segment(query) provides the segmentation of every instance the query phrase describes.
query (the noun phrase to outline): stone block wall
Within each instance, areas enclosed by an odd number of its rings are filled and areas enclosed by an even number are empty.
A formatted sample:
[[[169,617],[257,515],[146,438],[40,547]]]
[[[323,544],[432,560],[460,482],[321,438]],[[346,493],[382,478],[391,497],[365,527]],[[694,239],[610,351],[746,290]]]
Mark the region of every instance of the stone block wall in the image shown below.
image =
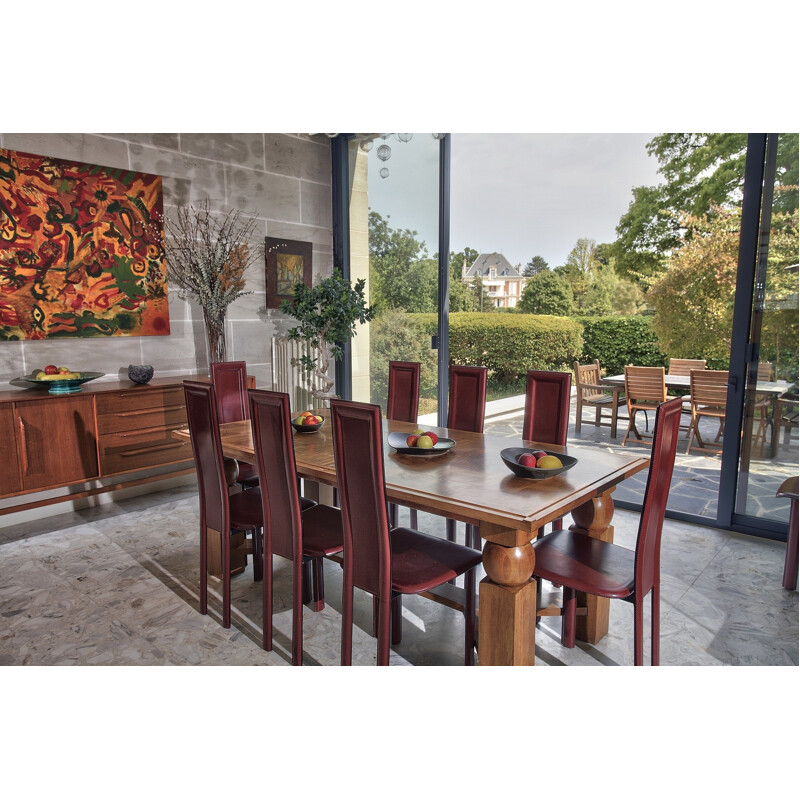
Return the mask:
[[[165,214],[173,214],[176,207],[208,200],[212,211],[238,210],[257,219],[255,236],[262,245],[265,236],[312,242],[314,279],[332,274],[331,177],[330,143],[325,135],[265,133],[180,133],[114,134],[0,133],[1,148],[161,175],[163,180]],[[0,385],[49,363],[62,364],[78,370],[101,371],[112,377],[126,376],[128,364],[153,364],[157,375],[172,375],[205,370],[208,365],[207,345],[201,310],[193,301],[180,299],[175,286],[169,285],[170,335],[10,342],[0,341]],[[245,360],[259,388],[272,388],[271,339],[293,326],[293,321],[275,310],[264,312],[266,296],[265,266],[263,260],[255,263],[246,273],[248,294],[229,306],[227,325],[228,360]]]

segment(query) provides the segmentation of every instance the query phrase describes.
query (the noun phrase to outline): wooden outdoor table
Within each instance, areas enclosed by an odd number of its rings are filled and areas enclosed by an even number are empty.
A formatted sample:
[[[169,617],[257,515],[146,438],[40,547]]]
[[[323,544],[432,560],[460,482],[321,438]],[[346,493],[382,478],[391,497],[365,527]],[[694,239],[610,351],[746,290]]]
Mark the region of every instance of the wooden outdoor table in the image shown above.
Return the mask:
[[[564,474],[541,481],[515,477],[502,462],[500,450],[521,444],[518,439],[432,427],[433,431],[457,441],[455,447],[440,457],[401,456],[385,443],[385,473],[387,501],[476,525],[484,542],[483,565],[487,575],[480,583],[478,652],[480,665],[534,665],[536,606],[536,584],[532,577],[536,558],[531,543],[542,526],[571,512],[574,522],[571,528],[600,539],[613,541],[613,501],[611,495],[618,483],[648,466],[650,458],[637,454],[608,454],[590,446],[561,448],[548,443],[531,443],[578,457],[578,463]],[[329,418],[317,433],[294,433],[298,477],[333,486],[337,485]],[[578,618],[577,638],[596,644],[608,630],[608,599],[579,595],[579,602],[588,605],[588,614]],[[224,455],[254,463],[254,454],[249,421],[220,425]],[[384,420],[384,432],[412,432],[415,424]],[[174,435],[188,437],[188,429]]]
[[[756,392],[768,394],[775,397],[786,391],[789,385],[786,381],[758,381],[756,385]],[[689,394],[690,388],[690,377],[688,376],[665,374],[665,384],[667,388],[676,389],[680,390],[685,394]],[[605,377],[602,379],[603,383],[624,387],[624,374]]]

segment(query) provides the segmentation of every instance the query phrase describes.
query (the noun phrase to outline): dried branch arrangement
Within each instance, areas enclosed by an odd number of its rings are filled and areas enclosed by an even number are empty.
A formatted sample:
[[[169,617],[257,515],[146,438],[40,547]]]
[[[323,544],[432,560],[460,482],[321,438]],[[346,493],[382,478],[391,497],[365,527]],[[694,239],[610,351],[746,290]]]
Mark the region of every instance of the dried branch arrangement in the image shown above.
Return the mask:
[[[226,356],[224,324],[228,306],[238,298],[251,292],[245,291],[244,272],[257,260],[263,257],[263,246],[252,247],[250,240],[257,220],[251,217],[243,217],[240,211],[232,210],[217,219],[211,215],[207,201],[196,208],[192,206],[178,207],[175,218],[165,219],[167,268],[169,280],[177,286],[182,297],[190,296],[195,299],[203,310],[212,361],[224,361]]]

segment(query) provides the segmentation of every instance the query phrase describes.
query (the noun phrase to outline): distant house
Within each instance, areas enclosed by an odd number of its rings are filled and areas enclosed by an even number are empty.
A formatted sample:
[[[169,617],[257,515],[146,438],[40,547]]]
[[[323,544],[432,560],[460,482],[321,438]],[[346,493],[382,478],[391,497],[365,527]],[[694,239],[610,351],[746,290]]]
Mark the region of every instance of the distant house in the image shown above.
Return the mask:
[[[470,285],[479,276],[495,308],[513,308],[517,305],[526,281],[518,268],[513,266],[502,254],[494,252],[479,255],[471,266],[467,266],[465,258],[462,270],[462,280]]]

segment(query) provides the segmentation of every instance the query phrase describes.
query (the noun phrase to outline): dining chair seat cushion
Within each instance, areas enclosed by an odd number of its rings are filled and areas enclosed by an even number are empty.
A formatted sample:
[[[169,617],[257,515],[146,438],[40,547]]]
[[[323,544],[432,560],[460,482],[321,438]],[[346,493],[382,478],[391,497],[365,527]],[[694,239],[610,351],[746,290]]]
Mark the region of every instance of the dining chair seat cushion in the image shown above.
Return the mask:
[[[340,509],[335,507],[323,504],[316,504],[302,512],[303,544],[303,552],[305,556],[314,558],[328,556],[342,551],[343,547],[342,519]],[[311,502],[301,496],[301,510],[303,501]]]
[[[633,593],[635,572],[634,567],[635,554],[632,550],[593,538],[587,535],[566,530],[554,532],[533,543],[536,559],[535,572],[537,576],[569,586],[577,590],[591,593],[606,597],[625,599]]]
[[[247,491],[238,492],[230,495],[229,501],[230,511],[230,526],[238,530],[249,530],[263,527],[263,515],[260,489],[255,488]],[[311,508],[317,505],[315,501],[302,497],[300,498],[301,512]]]
[[[392,530],[390,534],[392,565],[392,590],[402,594],[413,594],[427,591],[451,580],[481,563],[482,555],[480,551],[408,528],[399,527]]]

